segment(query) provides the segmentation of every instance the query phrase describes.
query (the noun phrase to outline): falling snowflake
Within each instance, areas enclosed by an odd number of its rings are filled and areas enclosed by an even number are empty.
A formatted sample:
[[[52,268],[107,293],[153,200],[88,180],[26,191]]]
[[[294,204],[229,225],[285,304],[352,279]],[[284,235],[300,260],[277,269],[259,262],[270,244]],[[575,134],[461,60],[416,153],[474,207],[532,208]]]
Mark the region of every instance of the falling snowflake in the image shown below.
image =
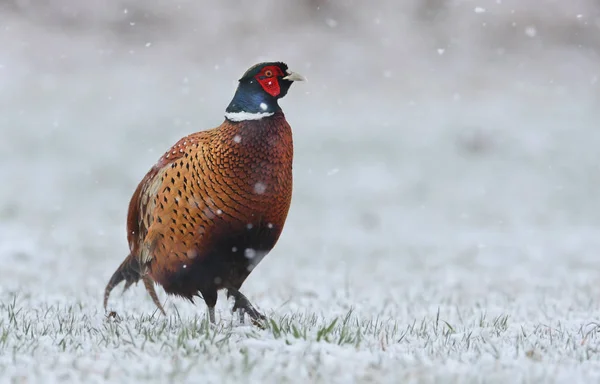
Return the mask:
[[[195,259],[198,255],[198,254],[197,250],[193,249],[189,250],[188,250],[186,254],[189,259]]]
[[[256,251],[255,250],[251,248],[247,248],[246,250],[245,248],[244,256],[249,259],[253,259],[256,255]]]
[[[532,38],[536,36],[537,35],[537,31],[535,27],[533,26],[529,26],[525,28],[525,33],[527,36]]]
[[[327,20],[326,18],[326,23],[330,28],[334,28],[337,27],[338,23],[336,20],[329,18]]]
[[[257,182],[254,186],[254,192],[257,194],[263,194],[266,190],[266,186],[265,184],[261,182]]]

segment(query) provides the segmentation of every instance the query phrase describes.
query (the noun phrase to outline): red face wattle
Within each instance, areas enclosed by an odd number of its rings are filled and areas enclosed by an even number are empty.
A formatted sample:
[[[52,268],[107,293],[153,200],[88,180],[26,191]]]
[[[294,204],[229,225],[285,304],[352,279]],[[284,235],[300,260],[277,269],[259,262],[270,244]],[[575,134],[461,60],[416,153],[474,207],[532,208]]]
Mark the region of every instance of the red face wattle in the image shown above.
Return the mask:
[[[278,77],[281,77],[285,76],[282,70],[277,66],[265,66],[255,77],[256,79],[263,89],[267,93],[276,98],[280,93],[280,87]]]

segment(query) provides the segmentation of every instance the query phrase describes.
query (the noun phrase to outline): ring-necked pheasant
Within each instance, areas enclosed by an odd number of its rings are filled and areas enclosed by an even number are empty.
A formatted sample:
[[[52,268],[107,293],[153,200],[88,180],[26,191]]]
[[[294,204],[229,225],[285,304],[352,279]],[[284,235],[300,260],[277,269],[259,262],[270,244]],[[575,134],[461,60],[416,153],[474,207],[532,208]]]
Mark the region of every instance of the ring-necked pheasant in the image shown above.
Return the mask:
[[[106,286],[104,298],[105,310],[111,290],[125,279],[125,290],[141,279],[160,312],[165,312],[156,295],[154,283],[160,284],[168,294],[178,295],[193,301],[194,296],[202,296],[208,307],[210,322],[215,322],[214,308],[216,304],[218,290],[226,288],[228,297],[234,296],[234,310],[238,310],[242,322],[244,311],[255,321],[265,319],[239,290],[252,270],[275,245],[282,231],[291,202],[293,145],[291,129],[278,103],[279,99],[285,96],[293,82],[304,80],[302,76],[290,71],[285,63],[279,62],[259,63],[247,70],[240,80],[235,94],[225,113],[225,121],[218,127],[192,134],[179,140],[150,170],[139,184],[130,201],[127,220],[127,235],[130,253],[114,273]]]

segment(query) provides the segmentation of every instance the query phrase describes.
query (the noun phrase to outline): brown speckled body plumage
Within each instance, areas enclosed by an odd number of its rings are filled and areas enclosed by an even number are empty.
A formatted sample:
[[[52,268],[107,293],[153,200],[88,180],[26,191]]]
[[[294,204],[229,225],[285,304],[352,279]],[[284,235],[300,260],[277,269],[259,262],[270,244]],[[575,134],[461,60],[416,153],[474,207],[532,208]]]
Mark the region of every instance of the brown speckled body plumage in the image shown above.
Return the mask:
[[[141,278],[160,311],[164,312],[154,292],[154,282],[160,284],[166,292],[192,300],[195,295],[201,295],[209,308],[213,323],[218,290],[225,289],[236,301],[234,308],[245,310],[254,320],[262,317],[239,291],[251,271],[275,245],[281,234],[291,204],[293,147],[292,131],[280,109],[263,119],[236,121],[225,120],[219,127],[189,135],[175,144],[146,175],[135,190],[129,205],[127,224],[130,254],[113,275],[105,290],[105,308],[111,289],[125,279],[127,288]]]

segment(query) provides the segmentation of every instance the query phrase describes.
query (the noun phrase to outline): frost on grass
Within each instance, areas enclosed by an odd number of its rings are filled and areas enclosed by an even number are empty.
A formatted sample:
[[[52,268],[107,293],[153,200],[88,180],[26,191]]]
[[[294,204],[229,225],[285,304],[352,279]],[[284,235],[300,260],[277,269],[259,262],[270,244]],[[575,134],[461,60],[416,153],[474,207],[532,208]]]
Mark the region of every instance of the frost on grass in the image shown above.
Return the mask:
[[[463,382],[474,382],[484,376],[502,379],[516,378],[552,378],[551,367],[560,364],[572,372],[578,364],[587,363],[596,367],[600,325],[591,323],[580,327],[513,324],[508,314],[489,317],[484,313],[459,321],[460,316],[451,316],[453,321],[446,321],[439,311],[431,316],[406,321],[376,314],[367,318],[356,315],[352,309],[338,316],[323,316],[313,313],[269,314],[266,329],[238,325],[235,317],[224,314],[218,325],[211,325],[204,316],[181,317],[177,312],[167,317],[126,313],[105,315],[98,308],[80,302],[72,305],[52,304],[31,305],[30,299],[7,293],[0,302],[0,371],[6,377],[16,380],[40,379],[51,380],[117,381],[144,380],[151,382],[178,381],[193,382],[195,378],[204,377],[209,381],[264,380],[271,382],[312,380],[318,382],[348,382],[352,380],[376,380],[398,378],[431,382],[462,373]]]

